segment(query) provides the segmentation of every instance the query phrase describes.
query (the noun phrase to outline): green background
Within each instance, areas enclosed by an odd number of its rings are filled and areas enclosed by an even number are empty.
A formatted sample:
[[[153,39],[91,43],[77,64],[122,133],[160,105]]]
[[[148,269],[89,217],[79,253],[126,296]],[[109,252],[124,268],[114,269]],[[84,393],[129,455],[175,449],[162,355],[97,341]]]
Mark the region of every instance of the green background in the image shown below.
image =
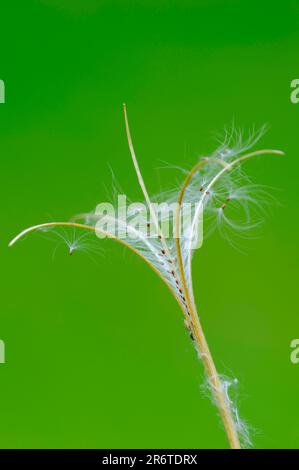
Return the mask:
[[[201,448],[227,447],[226,438],[211,401],[202,395],[203,371],[185,330],[179,308],[159,279],[136,257],[111,241],[104,241],[102,254],[88,256],[80,251],[69,258],[66,247],[59,247],[53,262],[54,244],[35,234],[12,249],[6,248],[10,237],[31,224],[53,220],[66,220],[106,199],[112,183],[110,165],[125,192],[135,199],[141,198],[127,148],[121,105],[126,101],[138,156],[150,193],[172,186],[180,175],[173,170],[157,170],[164,162],[190,168],[200,155],[210,153],[215,147],[214,134],[234,122],[243,129],[268,123],[271,127],[259,146],[286,150],[286,157],[265,157],[247,165],[256,182],[277,188],[274,192],[280,203],[274,206],[259,237],[245,243],[247,256],[238,252],[216,234],[206,241],[194,260],[195,288],[204,329],[219,370],[239,379],[239,411],[252,428],[254,447],[299,447],[298,423],[299,366],[290,362],[290,340],[299,336],[298,300],[298,128],[299,106],[290,102],[290,81],[298,77],[299,1],[116,1],[77,0],[1,1],[0,76],[6,83],[6,103],[0,107],[1,228],[0,232],[1,280],[0,336],[6,343],[6,364],[0,364],[0,447],[140,447]]]

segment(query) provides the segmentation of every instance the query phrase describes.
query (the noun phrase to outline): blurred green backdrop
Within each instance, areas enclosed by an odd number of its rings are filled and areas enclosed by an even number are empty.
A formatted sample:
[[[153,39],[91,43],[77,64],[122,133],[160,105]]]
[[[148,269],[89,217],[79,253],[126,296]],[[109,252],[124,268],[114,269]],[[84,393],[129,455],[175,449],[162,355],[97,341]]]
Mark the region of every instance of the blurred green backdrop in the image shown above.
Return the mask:
[[[7,1],[1,2],[1,30],[0,77],[6,83],[6,103],[0,106],[0,159],[2,219],[0,234],[1,276],[0,336],[6,343],[6,364],[0,364],[0,447],[171,447],[200,448],[227,447],[226,439],[212,403],[200,393],[204,373],[186,332],[177,305],[161,282],[138,258],[111,242],[104,242],[102,254],[88,256],[79,252],[68,258],[66,247],[60,247],[52,257],[56,245],[38,236],[29,237],[11,250],[6,247],[10,238],[23,228],[36,223],[53,220],[65,220],[105,200],[112,184],[110,165],[123,189],[134,199],[141,198],[126,143],[121,105],[126,101],[136,147],[145,179],[151,192],[172,186],[179,176],[174,170],[157,170],[164,162],[189,168],[200,155],[210,153],[216,146],[213,135],[233,122],[244,129],[269,122],[271,128],[259,146],[284,149],[288,156],[258,159],[247,167],[256,182],[272,186],[281,204],[273,208],[259,238],[246,242],[247,255],[240,254],[216,234],[205,243],[195,259],[196,292],[204,328],[219,370],[239,379],[239,403],[241,415],[251,425],[254,447],[299,447],[298,423],[299,366],[290,362],[290,341],[299,336],[298,301],[298,128],[299,106],[290,102],[290,80],[298,78],[299,2],[237,1],[147,1],[53,0]]]

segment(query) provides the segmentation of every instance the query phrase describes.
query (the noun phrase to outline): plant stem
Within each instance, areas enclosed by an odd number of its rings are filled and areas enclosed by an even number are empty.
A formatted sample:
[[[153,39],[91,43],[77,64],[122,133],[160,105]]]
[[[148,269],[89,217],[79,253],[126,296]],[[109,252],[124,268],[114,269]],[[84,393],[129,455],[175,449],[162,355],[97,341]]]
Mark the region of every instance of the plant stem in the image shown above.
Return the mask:
[[[185,295],[191,317],[190,327],[192,332],[197,349],[203,362],[209,385],[211,386],[214,399],[219,411],[227,436],[231,449],[239,449],[241,448],[239,439],[229,402],[225,393],[207,342],[194,304],[191,299],[187,285],[182,263],[182,259],[180,254],[180,247],[178,248],[180,244],[179,238],[176,238],[178,253],[178,263]]]
[[[232,414],[231,408],[225,393],[203,331],[195,305],[191,298],[189,289],[187,283],[182,258],[180,240],[180,210],[184,195],[185,190],[194,174],[202,167],[206,164],[206,161],[201,161],[191,170],[186,179],[180,192],[178,202],[175,227],[175,235],[178,263],[182,283],[184,292],[191,318],[189,325],[191,331],[198,351],[203,362],[208,382],[212,389],[212,393],[225,429],[231,449],[240,449],[241,447],[235,423]]]
[[[214,399],[219,411],[227,436],[231,449],[240,449],[241,447],[235,423],[232,414],[231,407],[224,390],[220,379],[213,359],[210,351],[196,310],[193,303],[187,293],[186,296],[192,320],[192,332],[198,351],[203,362],[209,385],[211,386]]]

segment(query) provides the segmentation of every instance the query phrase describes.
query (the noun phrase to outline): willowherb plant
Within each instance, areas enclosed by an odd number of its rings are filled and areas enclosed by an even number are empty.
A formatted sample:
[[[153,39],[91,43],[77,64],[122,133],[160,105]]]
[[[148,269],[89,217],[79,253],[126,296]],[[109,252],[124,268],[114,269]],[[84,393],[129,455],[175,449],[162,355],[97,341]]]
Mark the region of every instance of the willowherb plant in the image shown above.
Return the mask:
[[[125,104],[124,107],[125,125],[130,152],[137,176],[150,216],[143,224],[134,225],[133,214],[124,220],[115,215],[108,220],[117,226],[117,231],[109,231],[109,222],[103,229],[102,216],[95,211],[80,215],[68,222],[50,222],[29,227],[20,233],[10,242],[9,246],[14,245],[22,237],[32,231],[58,229],[62,231],[58,236],[68,244],[70,254],[79,247],[83,240],[83,250],[88,246],[84,236],[69,239],[63,232],[68,227],[78,230],[94,232],[99,236],[107,236],[117,240],[137,254],[154,270],[168,287],[178,303],[184,316],[184,322],[199,356],[203,363],[206,375],[206,381],[214,402],[217,406],[231,447],[235,449],[250,445],[250,439],[246,426],[239,416],[237,408],[230,396],[229,390],[236,382],[218,374],[197,311],[193,289],[192,272],[192,260],[195,249],[189,242],[195,239],[203,213],[209,231],[217,226],[226,237],[232,231],[242,236],[261,222],[256,217],[262,214],[263,209],[259,201],[260,196],[264,197],[265,191],[256,185],[252,185],[241,169],[242,163],[256,156],[270,154],[282,155],[283,152],[276,150],[265,150],[249,151],[257,143],[262,131],[244,141],[240,132],[227,133],[219,148],[209,157],[202,157],[191,170],[187,171],[181,189],[162,194],[163,201],[169,204],[176,202],[174,219],[171,233],[165,236],[162,226],[163,222],[154,209],[153,199],[149,197],[136,157],[130,132]],[[183,227],[182,207],[186,202],[195,204],[192,216],[186,220],[188,225]],[[243,224],[238,223],[235,215],[241,209],[244,215]],[[149,229],[154,229],[155,236],[148,236]],[[227,214],[229,208],[231,214],[230,218]],[[252,209],[254,217],[252,221]]]

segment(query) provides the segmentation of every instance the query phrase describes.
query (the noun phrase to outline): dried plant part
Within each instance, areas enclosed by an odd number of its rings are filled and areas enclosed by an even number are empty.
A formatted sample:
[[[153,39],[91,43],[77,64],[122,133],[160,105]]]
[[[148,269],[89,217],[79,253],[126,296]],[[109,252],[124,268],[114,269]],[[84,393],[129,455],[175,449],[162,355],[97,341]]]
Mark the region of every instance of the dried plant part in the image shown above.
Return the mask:
[[[36,225],[23,230],[10,242],[9,246],[13,245],[21,238],[33,231],[49,229],[75,228],[84,230],[115,239],[141,257],[158,275],[167,286],[177,301],[183,313],[185,325],[204,365],[208,386],[214,402],[217,406],[226,432],[230,447],[236,449],[249,445],[250,440],[246,426],[239,416],[238,410],[229,395],[229,387],[236,382],[231,381],[218,373],[202,328],[196,306],[192,278],[192,260],[195,249],[189,242],[195,240],[202,213],[211,224],[212,229],[216,226],[243,233],[259,224],[251,219],[251,207],[262,213],[262,208],[256,196],[264,191],[255,185],[251,185],[241,169],[242,163],[256,156],[271,154],[282,155],[283,152],[276,150],[260,150],[248,152],[257,142],[262,132],[254,133],[242,144],[242,134],[235,132],[226,134],[224,140],[212,156],[201,158],[191,170],[186,173],[182,187],[161,196],[164,201],[169,204],[177,202],[172,234],[166,237],[161,227],[161,221],[158,217],[148,193],[136,156],[131,136],[125,104],[124,114],[127,137],[134,168],[150,215],[150,223],[146,218],[142,227],[136,228],[133,222],[133,215],[124,222],[116,216],[111,217],[110,222],[117,226],[117,233],[99,228],[98,224],[100,217],[96,212],[83,214],[68,222],[52,222]],[[183,221],[182,207],[185,201],[196,204],[187,226],[182,230]],[[226,214],[229,208],[241,208],[245,216],[242,226]],[[70,256],[79,244],[73,238],[70,244],[66,239]],[[153,228],[156,236],[148,237],[148,228]]]

